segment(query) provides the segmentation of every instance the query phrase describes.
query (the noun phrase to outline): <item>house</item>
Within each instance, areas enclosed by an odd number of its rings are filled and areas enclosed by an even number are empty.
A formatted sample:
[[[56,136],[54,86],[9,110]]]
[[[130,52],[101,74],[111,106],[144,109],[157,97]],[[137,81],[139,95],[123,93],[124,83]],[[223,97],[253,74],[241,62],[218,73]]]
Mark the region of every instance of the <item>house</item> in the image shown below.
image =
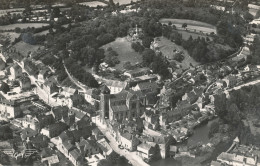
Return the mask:
[[[4,70],[6,66],[6,63],[2,60],[4,59],[0,58],[0,71]],[[0,54],[1,54],[1,53],[0,52]]]
[[[39,134],[37,135],[36,136],[31,138],[31,142],[33,147],[37,149],[42,149],[48,147],[48,142],[49,142],[46,136]]]
[[[178,151],[178,147],[173,145],[170,145],[170,157],[174,157],[175,155],[175,153],[176,155]]]
[[[212,161],[210,165],[211,166],[222,166],[221,162],[216,161]]]
[[[60,163],[59,159],[57,155],[51,155],[53,156],[46,157],[41,159],[41,161],[43,164],[46,160],[48,162],[48,166],[56,166],[60,165]]]
[[[99,140],[98,139],[97,144],[103,153],[102,153],[105,158],[106,158],[112,154],[113,150],[106,140],[107,139],[103,138]]]
[[[47,68],[40,70],[38,76],[37,74],[38,82],[42,84],[43,84],[47,78],[51,76],[51,71]]]
[[[62,153],[63,153],[68,159],[70,154],[68,153],[74,149],[76,149],[76,147],[72,144],[70,140],[66,140],[64,141],[57,146],[57,149]]]
[[[154,148],[150,145],[146,143],[143,143],[137,146],[137,154],[143,159],[149,159],[147,160],[151,159],[151,158],[155,153]]]
[[[20,89],[23,91],[30,90],[31,88],[31,81],[29,77],[21,77],[19,80]]]
[[[156,82],[143,82],[139,83],[134,87],[131,88],[135,91],[142,91],[140,92],[147,94],[145,93],[157,92],[157,93],[159,92],[159,88]]]
[[[159,127],[159,116],[154,114],[152,111],[145,111],[144,115],[144,119],[143,124],[144,122],[144,128],[148,129],[157,130]]]
[[[95,102],[95,101],[99,101],[100,100],[99,96],[100,94],[100,90],[98,89],[89,89],[85,92],[84,96],[85,94],[85,100],[91,104],[93,105]]]
[[[20,135],[22,139],[22,140],[27,141],[29,141],[30,140],[38,134],[36,131],[29,128],[27,128],[23,130],[22,131]]]
[[[233,75],[230,75],[228,76],[222,80],[226,83],[227,87],[231,88],[229,87],[234,87],[237,83],[237,77]]]
[[[81,156],[88,157],[92,155],[97,154],[101,151],[100,150],[96,140],[92,139],[86,139],[82,138],[81,137],[80,142],[76,142],[76,147],[81,151],[79,152],[83,155]]]
[[[152,139],[153,137],[153,142],[159,145],[160,153],[160,154],[163,159],[167,158],[169,156],[170,146],[171,145],[174,143],[174,140],[172,136],[170,135],[163,135],[163,134],[160,136],[153,136]]]
[[[11,74],[9,78],[12,80],[18,79],[17,78],[22,76],[22,69],[18,64],[14,64],[10,69],[10,74]]]
[[[26,115],[24,118],[20,118],[23,120],[21,120],[21,124],[23,128],[30,128],[36,131],[39,131],[40,129],[40,124],[38,119],[37,118],[30,115]]]
[[[69,110],[70,115],[71,114],[74,114],[75,116],[75,122],[79,121],[86,116],[87,116],[86,113],[87,112],[85,112],[80,109],[73,107]]]
[[[0,114],[1,116],[9,119],[11,118],[15,118],[21,115],[22,113],[20,106],[20,102],[14,100],[10,100],[2,99],[1,97],[0,102]]]
[[[61,94],[65,96],[66,97],[70,97],[76,94],[78,94],[78,90],[74,88],[68,87],[63,87],[62,90]]]
[[[137,69],[124,72],[124,75],[130,78],[141,77],[139,76],[147,75],[151,73],[149,68],[139,68]]]
[[[116,94],[127,88],[127,82],[123,81],[107,80],[106,82],[105,80],[105,84],[109,89],[111,94]]]
[[[74,149],[70,151],[69,152],[69,160],[75,165],[73,166],[78,166],[82,164],[83,159],[81,155],[79,150],[78,149]]]
[[[135,151],[137,149],[137,145],[139,145],[139,140],[133,135],[129,133],[123,133],[122,135],[121,133],[121,138],[120,143],[124,148],[130,151]]]
[[[65,123],[61,122],[57,122],[57,123],[52,124],[46,127],[42,128],[41,133],[42,134],[50,138],[56,137],[56,136],[60,135],[63,131],[67,129],[68,127]]]
[[[46,81],[43,85],[43,90],[49,95],[51,95],[56,92],[59,92],[59,89],[57,85],[55,84],[57,83],[51,82]]]
[[[36,74],[38,71],[38,69],[36,65],[28,58],[24,59],[21,61],[21,63],[22,68],[24,68],[28,74],[32,76],[36,76]]]

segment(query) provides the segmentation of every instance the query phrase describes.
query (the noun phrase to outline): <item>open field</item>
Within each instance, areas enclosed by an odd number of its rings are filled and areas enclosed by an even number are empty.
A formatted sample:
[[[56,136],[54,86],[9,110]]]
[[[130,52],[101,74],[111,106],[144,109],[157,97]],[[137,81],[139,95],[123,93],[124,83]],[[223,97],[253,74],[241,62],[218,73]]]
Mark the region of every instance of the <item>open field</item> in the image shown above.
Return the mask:
[[[198,37],[202,37],[200,38],[205,37],[203,38],[209,37],[211,41],[212,39],[213,38],[204,34],[201,34],[187,31],[183,30],[179,30],[178,33],[182,34],[182,38],[185,40],[188,40],[191,35],[193,39],[197,39]]]
[[[129,4],[132,2],[130,1],[135,2],[139,1],[137,0],[114,0],[112,1],[116,4],[119,3],[119,5],[124,5]],[[108,1],[110,0],[105,0]]]
[[[21,27],[19,28],[23,29],[30,27],[33,27],[38,28],[43,26],[47,26],[50,24],[44,23],[16,23],[18,24],[14,24],[8,25],[0,26],[0,30],[13,30],[17,27]]]
[[[33,52],[35,51],[40,47],[42,46],[38,45],[31,45],[26,43],[22,41],[21,41],[17,43],[12,47],[16,48],[17,51],[21,53],[24,57],[28,55],[28,52]]]
[[[83,2],[78,4],[91,7],[103,6],[107,6],[108,5],[102,2],[96,1],[92,1],[90,2]]]
[[[123,69],[123,64],[128,61],[132,63],[133,64],[137,63],[142,62],[142,56],[138,53],[134,51],[131,47],[131,42],[128,41],[126,37],[122,38],[118,38],[114,41],[110,43],[103,46],[101,47],[106,50],[109,46],[110,47],[118,53],[118,59],[120,60],[120,64],[116,65],[115,68],[120,70]]]
[[[209,33],[213,32],[216,33],[216,27],[210,24],[198,21],[191,20],[185,19],[176,19],[164,18],[159,21],[163,24],[168,24],[170,21],[174,25],[179,29],[181,29],[183,23],[187,23],[187,29],[192,30],[197,30],[195,31],[199,32],[201,31],[205,33]]]
[[[194,66],[200,65],[199,64],[199,63],[195,61],[192,57],[190,57],[187,51],[182,47],[177,45],[164,37],[160,37],[157,41],[159,49],[165,57],[172,59],[174,58],[174,55],[173,50],[175,50],[182,51],[184,56],[184,60],[180,63],[174,60],[171,61],[175,61],[178,64],[182,66],[182,69],[186,69],[190,67],[190,63]]]

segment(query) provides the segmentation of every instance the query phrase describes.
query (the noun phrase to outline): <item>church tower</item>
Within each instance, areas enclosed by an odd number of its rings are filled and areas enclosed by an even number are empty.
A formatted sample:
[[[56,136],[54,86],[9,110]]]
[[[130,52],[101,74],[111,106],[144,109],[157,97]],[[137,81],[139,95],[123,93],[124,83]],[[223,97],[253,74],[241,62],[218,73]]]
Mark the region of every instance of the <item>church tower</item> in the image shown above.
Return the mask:
[[[101,90],[100,97],[100,119],[103,124],[105,119],[109,119],[109,105],[110,89],[105,85],[101,87],[100,90]]]

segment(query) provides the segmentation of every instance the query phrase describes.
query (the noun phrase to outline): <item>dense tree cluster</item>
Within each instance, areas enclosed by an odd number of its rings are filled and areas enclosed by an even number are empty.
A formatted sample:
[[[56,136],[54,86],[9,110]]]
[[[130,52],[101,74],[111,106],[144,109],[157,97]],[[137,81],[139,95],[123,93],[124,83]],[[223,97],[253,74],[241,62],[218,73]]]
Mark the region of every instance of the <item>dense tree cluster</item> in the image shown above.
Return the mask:
[[[254,65],[259,65],[260,63],[260,46],[259,48],[260,44],[260,37],[256,36],[254,40],[253,45],[251,45],[250,49],[252,54],[253,55],[249,56],[249,63],[256,64]]]
[[[0,140],[8,140],[13,138],[13,132],[11,128],[7,125],[4,125],[0,127]]]
[[[150,49],[145,49],[142,54],[143,62],[143,66],[145,66],[150,67],[153,71],[154,73],[158,73],[164,79],[169,77],[170,75],[170,73],[168,69],[168,64],[164,57],[161,53],[157,54],[152,50]]]

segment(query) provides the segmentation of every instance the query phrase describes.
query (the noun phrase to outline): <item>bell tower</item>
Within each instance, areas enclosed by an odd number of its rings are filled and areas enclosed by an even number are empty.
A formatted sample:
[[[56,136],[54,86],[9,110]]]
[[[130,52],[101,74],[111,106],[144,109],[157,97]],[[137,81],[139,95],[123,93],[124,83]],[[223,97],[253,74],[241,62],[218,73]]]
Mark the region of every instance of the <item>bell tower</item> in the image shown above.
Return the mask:
[[[103,124],[105,120],[105,119],[109,119],[109,105],[110,89],[105,85],[101,87],[100,90],[101,90],[100,95],[100,119]]]

